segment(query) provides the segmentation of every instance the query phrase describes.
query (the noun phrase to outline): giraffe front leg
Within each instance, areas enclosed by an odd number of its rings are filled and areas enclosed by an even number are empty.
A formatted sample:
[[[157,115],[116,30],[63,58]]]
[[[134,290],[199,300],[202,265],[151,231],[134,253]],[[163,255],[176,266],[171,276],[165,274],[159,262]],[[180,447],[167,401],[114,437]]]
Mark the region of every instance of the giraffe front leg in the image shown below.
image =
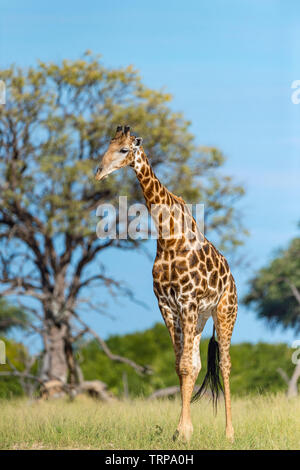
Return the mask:
[[[182,332],[180,317],[177,310],[173,310],[167,305],[159,300],[159,307],[164,320],[169,332],[174,350],[175,356],[175,369],[179,377],[181,393],[181,398],[183,388],[186,389],[186,385],[184,388],[183,386],[183,382],[180,371],[180,363],[182,356],[183,349]],[[185,435],[185,437],[188,437],[186,433],[183,432],[184,421],[183,420],[183,412],[181,412],[179,424],[173,436],[173,441],[179,436]],[[193,429],[191,427],[190,435]]]
[[[199,373],[201,365],[199,353],[199,344],[201,334],[196,334],[197,328],[197,318],[196,309],[187,308],[183,308],[180,315],[180,330],[181,352],[178,363],[177,364],[176,371],[179,377],[181,393],[182,407],[179,423],[174,435],[174,439],[181,437],[184,441],[189,441],[193,432],[193,427],[191,419],[190,406],[191,399],[194,388],[195,382]]]

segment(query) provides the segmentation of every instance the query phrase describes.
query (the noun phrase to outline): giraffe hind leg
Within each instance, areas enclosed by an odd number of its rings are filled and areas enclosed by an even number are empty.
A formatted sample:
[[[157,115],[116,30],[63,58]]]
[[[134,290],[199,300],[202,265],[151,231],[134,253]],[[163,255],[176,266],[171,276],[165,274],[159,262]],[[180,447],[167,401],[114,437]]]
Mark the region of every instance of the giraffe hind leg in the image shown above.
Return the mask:
[[[232,294],[228,288],[223,295],[213,316],[218,338],[220,353],[220,368],[223,380],[225,405],[226,423],[226,437],[233,441],[234,437],[234,431],[232,423],[231,408],[230,383],[231,360],[230,355],[230,346],[232,333],[237,314],[237,304],[235,290]]]

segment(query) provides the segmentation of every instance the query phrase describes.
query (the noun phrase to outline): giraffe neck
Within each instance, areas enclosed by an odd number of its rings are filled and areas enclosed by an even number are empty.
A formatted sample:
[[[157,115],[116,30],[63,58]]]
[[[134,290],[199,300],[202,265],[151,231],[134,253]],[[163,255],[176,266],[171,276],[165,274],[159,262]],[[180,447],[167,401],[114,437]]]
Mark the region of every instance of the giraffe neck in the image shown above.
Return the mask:
[[[151,206],[155,204],[164,204],[169,205],[174,204],[174,200],[172,200],[170,192],[167,189],[159,180],[154,173],[150,164],[147,157],[142,148],[136,155],[134,163],[134,169],[138,179],[143,192],[147,207],[150,212]]]
[[[176,233],[176,240],[178,240],[178,236],[183,226],[182,220],[183,214],[186,214],[186,205],[183,199],[172,194],[159,180],[154,173],[148,160],[142,148],[136,153],[135,160],[133,166],[143,192],[147,207],[151,214],[157,230],[158,236],[158,244],[165,247],[173,245],[175,240],[174,233]],[[155,210],[163,207],[169,214],[161,220],[161,211],[160,216],[156,215],[160,212],[155,213]],[[196,224],[191,214],[190,216],[189,214],[191,230],[196,230]],[[166,240],[165,236],[169,229],[171,238],[171,239]],[[184,238],[184,234],[182,232],[182,238]],[[179,219],[181,223],[180,226]]]

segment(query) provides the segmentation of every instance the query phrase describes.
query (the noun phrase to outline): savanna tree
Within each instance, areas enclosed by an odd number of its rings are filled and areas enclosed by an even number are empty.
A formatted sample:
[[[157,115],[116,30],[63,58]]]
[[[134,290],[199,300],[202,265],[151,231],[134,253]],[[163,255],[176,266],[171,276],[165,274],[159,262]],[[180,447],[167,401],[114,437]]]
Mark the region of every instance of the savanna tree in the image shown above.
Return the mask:
[[[290,327],[294,329],[297,334],[300,330],[300,238],[295,238],[290,243],[288,247],[279,251],[274,259],[266,266],[262,268],[250,282],[250,286],[248,294],[244,297],[244,303],[249,306],[253,306],[255,309],[259,318],[263,318],[272,326],[280,326],[285,329]],[[278,371],[289,387],[287,393],[289,397],[298,395],[297,383],[300,376],[300,359],[295,368],[293,375],[289,378],[284,370],[278,368]]]
[[[30,309],[33,327],[41,336],[44,345],[43,364],[39,376],[45,381],[55,378],[65,383],[68,379],[76,381],[73,344],[76,339],[89,330],[80,317],[84,304],[88,304],[90,310],[102,311],[101,294],[107,288],[114,294],[132,295],[130,291],[121,281],[106,273],[100,258],[104,251],[112,247],[119,249],[136,249],[142,242],[138,240],[122,240],[98,239],[95,231],[97,220],[95,215],[97,206],[104,202],[116,203],[120,192],[128,197],[128,203],[142,201],[142,195],[136,179],[131,172],[115,174],[100,184],[94,180],[94,171],[104,149],[118,124],[128,123],[137,134],[142,136],[153,166],[165,184],[190,202],[203,202],[206,206],[206,229],[218,235],[220,244],[231,251],[242,242],[243,232],[235,203],[244,193],[243,189],[220,171],[225,158],[217,149],[199,147],[189,129],[189,124],[181,114],[171,111],[169,94],[147,88],[131,66],[117,69],[107,69],[98,57],[87,52],[81,59],[59,63],[39,62],[36,66],[23,69],[13,66],[0,72],[1,79],[6,83],[6,106],[0,106],[0,221],[1,267],[0,271],[1,295],[17,299]],[[90,300],[89,289],[99,284],[98,296]],[[112,359],[123,360],[106,349]]]

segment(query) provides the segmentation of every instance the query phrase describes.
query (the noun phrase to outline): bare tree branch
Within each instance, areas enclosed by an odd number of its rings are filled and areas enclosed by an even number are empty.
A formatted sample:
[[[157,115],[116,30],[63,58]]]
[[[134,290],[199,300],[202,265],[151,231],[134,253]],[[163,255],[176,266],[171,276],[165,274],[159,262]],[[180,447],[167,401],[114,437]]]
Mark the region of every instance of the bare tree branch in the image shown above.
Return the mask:
[[[13,376],[26,378],[37,381],[38,382],[41,384],[44,382],[38,378],[38,377],[31,374],[26,373],[22,372],[15,370],[17,371],[2,371],[0,372],[0,376]]]
[[[291,377],[290,379],[287,374],[283,369],[279,368],[278,367],[277,371],[288,386],[287,392],[287,396],[288,398],[292,398],[298,396],[298,387],[297,383],[300,376],[300,361],[299,361],[295,368]]]
[[[296,286],[286,277],[278,277],[276,281],[273,281],[276,283],[284,281],[282,282],[284,282],[290,287],[291,291],[299,305],[300,305],[300,293]]]
[[[293,294],[299,305],[300,305],[300,293],[298,289],[297,289],[295,285],[287,280],[288,283]]]
[[[148,400],[151,400],[168,396],[176,395],[174,394],[180,393],[180,387],[178,386],[171,386],[166,388],[157,390],[151,394],[148,398]]]
[[[82,320],[79,317],[76,312],[72,311],[73,316],[82,324],[86,330],[86,332],[90,333],[99,343],[104,353],[112,360],[118,362],[124,363],[130,365],[134,369],[135,369],[137,373],[142,374],[152,374],[152,369],[147,366],[140,366],[130,359],[112,353],[104,340],[93,330]]]
[[[281,368],[277,368],[277,371],[281,377],[285,382],[288,386],[290,380],[286,372]]]

